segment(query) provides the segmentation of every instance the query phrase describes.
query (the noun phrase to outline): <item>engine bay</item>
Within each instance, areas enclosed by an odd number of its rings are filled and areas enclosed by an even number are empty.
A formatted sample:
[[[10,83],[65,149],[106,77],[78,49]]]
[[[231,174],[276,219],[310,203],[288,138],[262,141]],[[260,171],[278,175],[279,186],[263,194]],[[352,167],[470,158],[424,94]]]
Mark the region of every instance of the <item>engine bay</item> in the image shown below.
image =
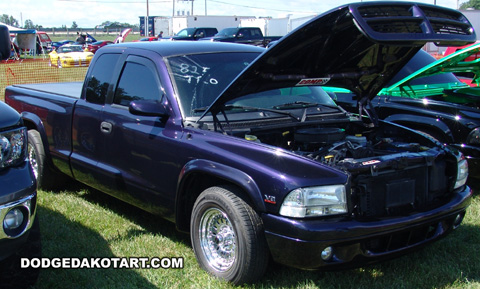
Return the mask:
[[[283,148],[302,156],[307,157],[325,164],[345,169],[350,168],[355,164],[358,164],[360,160],[363,165],[371,164],[370,159],[401,153],[411,152],[416,153],[427,151],[434,147],[432,142],[420,135],[403,129],[393,125],[384,124],[378,127],[366,127],[362,122],[357,123],[350,123],[345,125],[293,127],[267,130],[261,129],[255,129],[245,135],[246,139],[253,140]]]

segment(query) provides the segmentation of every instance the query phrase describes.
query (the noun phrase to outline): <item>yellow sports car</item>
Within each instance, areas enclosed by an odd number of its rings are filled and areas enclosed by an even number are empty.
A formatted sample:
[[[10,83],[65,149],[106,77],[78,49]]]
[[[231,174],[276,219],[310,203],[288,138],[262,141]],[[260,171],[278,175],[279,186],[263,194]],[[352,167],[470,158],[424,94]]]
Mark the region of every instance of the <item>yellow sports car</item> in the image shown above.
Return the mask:
[[[94,55],[92,52],[84,51],[81,45],[64,45],[55,50],[48,54],[50,58],[49,65],[52,66],[56,66],[59,68],[66,67],[89,66],[90,62]]]

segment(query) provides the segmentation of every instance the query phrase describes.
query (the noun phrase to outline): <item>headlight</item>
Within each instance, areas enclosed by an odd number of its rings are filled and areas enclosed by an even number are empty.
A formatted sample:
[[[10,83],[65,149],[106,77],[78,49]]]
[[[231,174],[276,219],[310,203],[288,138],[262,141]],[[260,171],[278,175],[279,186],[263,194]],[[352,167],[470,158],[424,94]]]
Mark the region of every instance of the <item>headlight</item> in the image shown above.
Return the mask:
[[[24,160],[26,155],[26,143],[27,145],[26,136],[26,129],[24,128],[14,130],[0,133],[0,168],[16,165]]]
[[[466,183],[468,175],[468,164],[466,159],[462,158],[461,160],[457,162],[457,177],[454,189],[456,189],[462,186]]]
[[[479,145],[480,143],[480,128],[476,128],[470,132],[467,138],[467,144],[475,144]]]
[[[329,186],[322,186],[296,189],[290,192],[284,200],[280,209],[280,215],[301,218],[308,217],[327,216],[347,213],[346,192],[345,186],[341,185],[333,185]]]

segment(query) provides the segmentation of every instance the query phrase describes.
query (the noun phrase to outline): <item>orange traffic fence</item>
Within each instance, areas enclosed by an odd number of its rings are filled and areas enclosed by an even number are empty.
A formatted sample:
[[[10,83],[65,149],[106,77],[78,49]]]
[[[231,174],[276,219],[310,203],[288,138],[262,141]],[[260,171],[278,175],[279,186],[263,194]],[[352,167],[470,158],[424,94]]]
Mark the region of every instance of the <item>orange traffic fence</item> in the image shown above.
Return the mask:
[[[0,100],[4,101],[5,93],[5,88],[10,85],[32,83],[42,83],[65,82],[83,81],[88,67],[57,68],[59,67],[49,65],[49,59],[41,59],[26,59],[2,61],[0,63]]]

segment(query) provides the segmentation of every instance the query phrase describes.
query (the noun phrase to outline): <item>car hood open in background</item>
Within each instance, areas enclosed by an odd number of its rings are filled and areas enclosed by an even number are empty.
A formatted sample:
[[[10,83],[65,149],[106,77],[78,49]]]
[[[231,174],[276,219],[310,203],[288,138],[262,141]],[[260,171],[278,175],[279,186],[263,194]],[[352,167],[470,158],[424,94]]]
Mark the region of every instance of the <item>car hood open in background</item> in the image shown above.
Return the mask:
[[[480,53],[480,43],[478,43],[467,47],[452,54],[450,54],[414,72],[381,91],[380,94],[391,95],[393,91],[398,90],[405,86],[410,86],[410,84],[413,80],[438,74],[453,73],[471,73],[473,77],[470,82],[478,84],[480,83],[480,59],[475,59],[476,57],[471,58],[470,56]],[[464,87],[468,89],[469,88],[465,83]],[[456,89],[464,89],[460,87]]]
[[[359,101],[365,103],[369,98],[373,98],[417,52],[427,42],[434,42],[438,45],[463,45],[476,41],[476,35],[466,17],[458,11],[431,5],[405,2],[376,2],[358,3],[341,6],[317,17],[288,34],[267,50],[248,67],[226,88],[205,113],[218,113],[226,102],[244,95],[268,90],[301,85],[325,85],[346,88],[356,93]]]

